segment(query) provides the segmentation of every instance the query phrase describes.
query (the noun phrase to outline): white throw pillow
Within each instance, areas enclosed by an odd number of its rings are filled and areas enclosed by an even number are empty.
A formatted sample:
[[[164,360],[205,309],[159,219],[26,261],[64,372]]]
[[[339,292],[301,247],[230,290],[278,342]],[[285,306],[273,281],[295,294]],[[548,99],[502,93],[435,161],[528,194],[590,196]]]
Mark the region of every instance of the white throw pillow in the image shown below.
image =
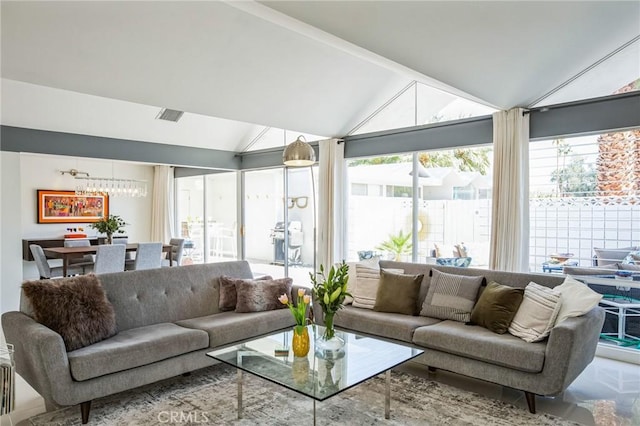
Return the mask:
[[[528,342],[535,342],[540,341],[547,337],[555,324],[556,319],[561,306],[561,294],[552,289],[530,282],[525,289],[523,300],[511,323],[508,330],[510,334],[519,337]]]
[[[555,324],[560,323],[566,319],[571,317],[575,317],[583,315],[595,307],[602,299],[602,295],[592,290],[585,284],[577,280],[568,275],[561,286],[554,287],[554,291],[561,293],[561,306]]]
[[[358,263],[356,265],[356,276],[355,285],[351,291],[353,298],[352,306],[360,308],[373,309],[376,299],[380,278],[380,269],[367,267]],[[393,273],[403,274],[404,270],[400,269],[392,269],[386,268],[383,270]]]
[[[361,265],[370,268],[379,270],[379,264],[380,256],[375,256],[369,259],[364,259],[357,262],[347,262],[348,270],[348,276],[347,274],[348,281],[347,288],[349,293],[353,294],[356,287],[357,276],[356,273],[356,265]],[[352,304],[353,298],[346,295],[344,303],[345,305]],[[335,265],[338,267],[339,263]]]

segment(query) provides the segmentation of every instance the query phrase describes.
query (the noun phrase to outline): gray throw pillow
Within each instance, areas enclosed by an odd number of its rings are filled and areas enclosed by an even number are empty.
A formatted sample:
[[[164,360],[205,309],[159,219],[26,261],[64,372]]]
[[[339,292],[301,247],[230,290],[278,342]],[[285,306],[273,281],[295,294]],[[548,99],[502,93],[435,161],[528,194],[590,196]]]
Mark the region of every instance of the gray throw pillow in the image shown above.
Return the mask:
[[[232,311],[236,309],[237,299],[237,293],[236,288],[237,282],[241,281],[244,279],[236,278],[232,278],[224,275],[219,277],[219,307],[220,311]],[[255,279],[256,280],[272,280],[273,278],[269,274]]]
[[[409,315],[415,315],[420,286],[424,276],[423,274],[415,275],[409,275],[392,273],[382,268],[373,311],[399,313]]]
[[[72,351],[92,344],[117,334],[115,314],[113,307],[107,298],[99,279],[94,275],[85,275],[59,280],[44,280],[23,282],[22,288],[32,307],[34,319],[62,336],[67,351]]]
[[[285,293],[290,301],[292,298],[291,294],[292,282],[292,278],[282,278],[273,280],[240,280],[236,283],[237,299],[236,307],[235,311],[241,313],[266,311],[278,309],[287,308],[287,306],[281,303],[277,298]]]
[[[483,277],[481,276],[465,276],[445,273],[441,272],[436,269],[432,269],[433,274],[427,295],[421,309],[420,315],[425,316],[442,319],[447,319],[464,322],[469,322],[471,313],[473,309]]]

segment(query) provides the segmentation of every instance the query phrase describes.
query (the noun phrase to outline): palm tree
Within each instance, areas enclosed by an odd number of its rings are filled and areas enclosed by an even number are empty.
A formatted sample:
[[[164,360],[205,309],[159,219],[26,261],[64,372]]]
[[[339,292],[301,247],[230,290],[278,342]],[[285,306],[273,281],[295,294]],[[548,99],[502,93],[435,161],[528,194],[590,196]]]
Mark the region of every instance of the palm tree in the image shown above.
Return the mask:
[[[401,229],[397,235],[390,234],[389,239],[385,241],[376,247],[376,249],[394,254],[394,261],[401,261],[401,256],[407,254],[411,254],[412,252],[411,232],[404,234]]]

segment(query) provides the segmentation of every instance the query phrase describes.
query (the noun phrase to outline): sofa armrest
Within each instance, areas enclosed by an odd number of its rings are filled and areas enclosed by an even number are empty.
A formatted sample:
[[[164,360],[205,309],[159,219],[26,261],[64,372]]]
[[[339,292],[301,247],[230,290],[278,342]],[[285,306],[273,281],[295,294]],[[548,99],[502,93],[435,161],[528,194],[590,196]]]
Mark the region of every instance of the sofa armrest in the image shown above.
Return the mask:
[[[604,309],[596,307],[589,312],[582,316],[569,318],[554,327],[550,334],[546,350],[543,374],[550,378],[550,382],[554,384],[546,395],[553,395],[561,392],[569,386],[594,358],[605,316]]]
[[[68,391],[72,381],[70,373],[66,349],[62,337],[57,333],[21,312],[12,311],[2,314],[2,325],[6,341],[14,345],[16,369],[17,373],[22,377],[47,401],[53,401],[61,405],[66,405],[59,397]]]

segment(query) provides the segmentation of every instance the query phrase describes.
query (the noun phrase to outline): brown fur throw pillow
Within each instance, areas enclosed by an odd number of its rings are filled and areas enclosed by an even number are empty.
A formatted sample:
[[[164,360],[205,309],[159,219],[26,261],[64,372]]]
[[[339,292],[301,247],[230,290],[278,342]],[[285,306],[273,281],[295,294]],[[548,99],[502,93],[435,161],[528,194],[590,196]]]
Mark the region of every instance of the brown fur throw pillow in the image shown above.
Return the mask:
[[[289,300],[292,300],[291,295],[292,281],[291,277],[272,280],[241,280],[236,284],[237,297],[236,312],[258,312],[279,309],[288,307],[278,300],[279,296],[286,294]]]
[[[237,295],[236,286],[238,282],[243,281],[243,279],[233,278],[224,275],[219,278],[219,309],[222,311],[232,311],[236,309],[237,299]],[[256,280],[272,280],[273,278],[269,274],[255,279]]]
[[[108,300],[99,280],[95,275],[86,275],[55,280],[44,280],[24,282],[22,286],[25,295],[33,307],[34,319],[61,335],[65,344],[67,351],[72,351],[92,344],[117,334],[114,308]]]

